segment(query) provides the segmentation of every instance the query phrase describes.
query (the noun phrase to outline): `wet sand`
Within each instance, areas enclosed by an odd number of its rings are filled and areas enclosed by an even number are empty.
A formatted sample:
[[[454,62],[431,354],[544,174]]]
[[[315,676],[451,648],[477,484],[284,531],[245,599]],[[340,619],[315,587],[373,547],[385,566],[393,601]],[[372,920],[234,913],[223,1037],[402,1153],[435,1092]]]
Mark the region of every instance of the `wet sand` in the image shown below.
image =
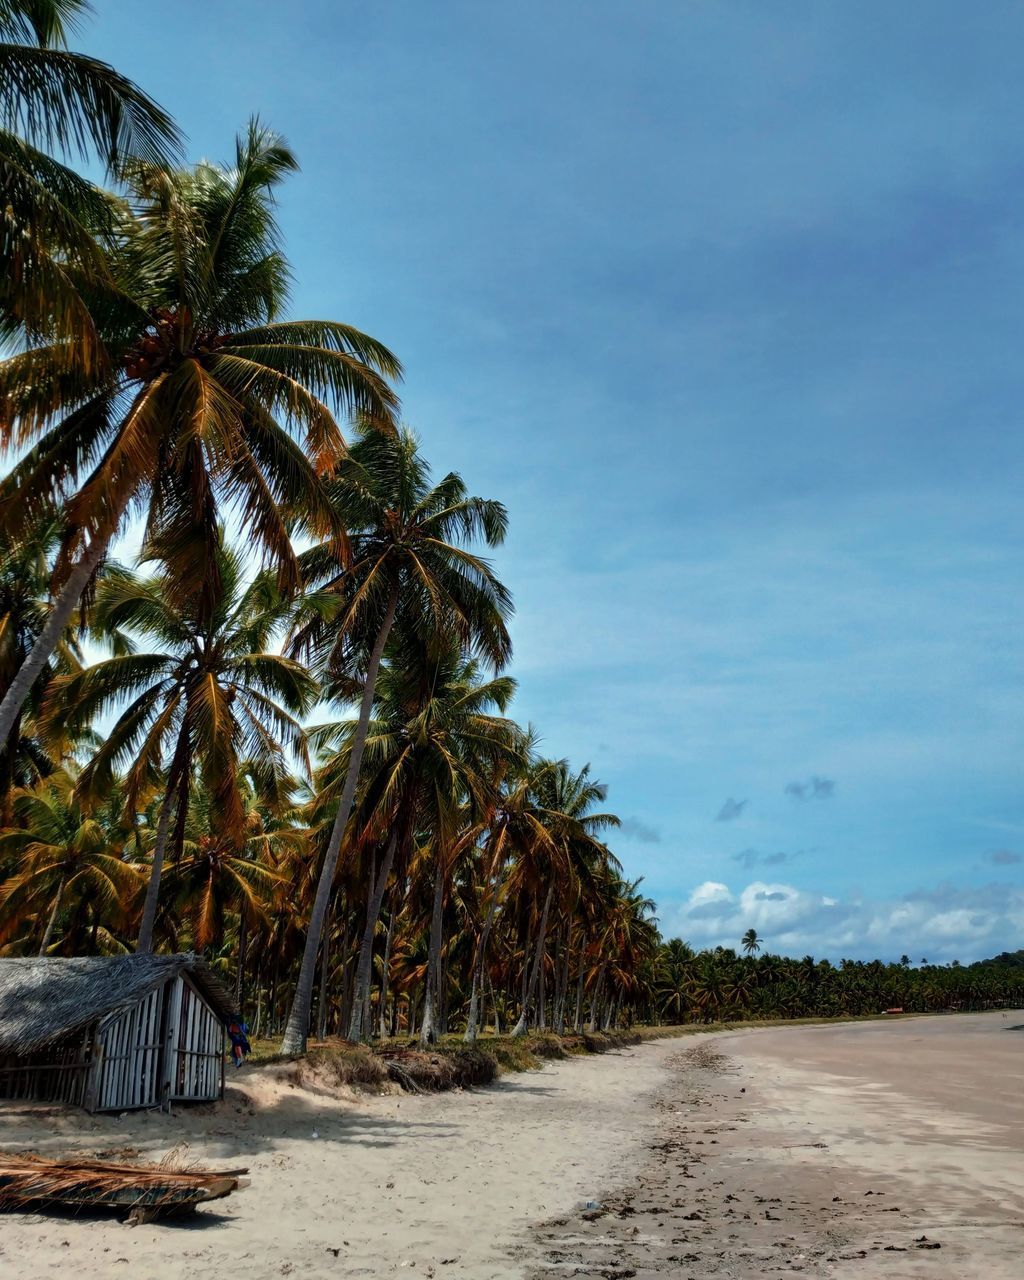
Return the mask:
[[[717,1277],[929,1277],[933,1280],[1008,1280],[1024,1273],[1024,1014],[990,1014],[810,1027],[763,1029],[714,1036],[676,1054],[673,1079],[655,1103],[662,1120],[639,1171],[603,1197],[599,1210],[556,1218],[537,1234],[532,1275]]]
[[[11,1214],[0,1216],[0,1277],[153,1278],[422,1276],[444,1280],[520,1280],[526,1277],[730,1276],[929,1277],[933,1280],[1017,1280],[1024,1256],[1024,1028],[1024,1013],[769,1029],[660,1041],[617,1053],[559,1063],[480,1091],[432,1096],[323,1098],[257,1072],[241,1072],[222,1107],[177,1115],[98,1116],[0,1103],[0,1148],[52,1155],[117,1153],[157,1159],[182,1138],[191,1144],[190,1159],[251,1167],[252,1186],[196,1215],[190,1224],[125,1227],[110,1219]]]

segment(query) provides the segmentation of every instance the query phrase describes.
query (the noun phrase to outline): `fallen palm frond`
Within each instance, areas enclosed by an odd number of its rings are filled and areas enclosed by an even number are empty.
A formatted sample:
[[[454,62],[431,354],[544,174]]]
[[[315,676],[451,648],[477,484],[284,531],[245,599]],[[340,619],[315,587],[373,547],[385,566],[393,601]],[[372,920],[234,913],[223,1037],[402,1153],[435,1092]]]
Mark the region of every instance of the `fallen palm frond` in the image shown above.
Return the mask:
[[[246,1169],[176,1171],[163,1165],[137,1165],[85,1160],[51,1160],[29,1155],[21,1156],[0,1155],[0,1209],[21,1209],[41,1205],[59,1205],[75,1208],[107,1208],[132,1211],[149,1216],[156,1213],[186,1211],[203,1202],[221,1198],[246,1185]]]

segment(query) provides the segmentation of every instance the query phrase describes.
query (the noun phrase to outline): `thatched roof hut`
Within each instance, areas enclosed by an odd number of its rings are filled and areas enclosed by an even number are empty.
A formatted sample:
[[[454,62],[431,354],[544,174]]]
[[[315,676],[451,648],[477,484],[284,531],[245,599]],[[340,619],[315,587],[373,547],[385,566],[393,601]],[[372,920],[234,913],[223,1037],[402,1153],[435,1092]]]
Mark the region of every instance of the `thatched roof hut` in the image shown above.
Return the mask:
[[[78,1103],[95,1110],[158,1106],[180,1099],[206,1100],[220,1096],[223,1085],[224,1024],[234,1012],[230,994],[203,959],[193,954],[63,958],[0,958],[0,1097],[33,1097]]]

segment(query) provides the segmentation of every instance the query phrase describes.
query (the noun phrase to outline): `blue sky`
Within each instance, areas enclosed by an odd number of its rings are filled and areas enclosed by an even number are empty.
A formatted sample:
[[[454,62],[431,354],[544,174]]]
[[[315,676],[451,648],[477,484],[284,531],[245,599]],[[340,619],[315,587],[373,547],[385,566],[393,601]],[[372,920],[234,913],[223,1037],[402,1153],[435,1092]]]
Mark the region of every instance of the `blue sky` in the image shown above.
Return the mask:
[[[592,763],[626,822],[615,847],[657,900],[664,929],[701,944],[735,942],[751,923],[781,952],[969,959],[1024,942],[1021,431],[1024,228],[1022,9],[930,0],[862,4],[571,0],[522,4],[181,1],[144,20],[136,0],[102,0],[81,43],[135,77],[182,121],[194,155],[228,158],[234,132],[257,111],[297,148],[304,172],[289,184],[280,211],[296,273],[294,315],[344,318],[388,342],[406,362],[405,411],[438,469],[460,469],[475,491],[507,502],[513,530],[497,561],[516,598],[517,716],[536,722],[548,752]]]

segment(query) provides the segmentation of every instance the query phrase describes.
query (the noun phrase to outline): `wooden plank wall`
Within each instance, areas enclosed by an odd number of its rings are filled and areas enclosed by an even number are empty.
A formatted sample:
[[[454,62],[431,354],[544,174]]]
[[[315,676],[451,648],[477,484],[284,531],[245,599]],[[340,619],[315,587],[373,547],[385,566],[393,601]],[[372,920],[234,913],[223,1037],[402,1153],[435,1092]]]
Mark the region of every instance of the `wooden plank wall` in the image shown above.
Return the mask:
[[[152,992],[127,1010],[102,1023],[97,1041],[98,1060],[97,1067],[98,1076],[94,1104],[94,1110],[123,1110],[156,1106],[160,1101],[159,1071],[161,1044],[161,1022],[167,984]]]
[[[27,1058],[14,1056],[0,1059],[0,1097],[7,1099],[37,1099],[79,1105],[84,1104],[91,1063],[91,1048],[93,1027],[89,1027],[78,1035],[39,1054],[31,1055]]]
[[[215,1100],[221,1096],[222,1061],[224,1050],[224,1029],[221,1019],[213,1012],[199,993],[186,979],[180,979],[182,987],[176,1070],[171,1097],[175,1100]]]

